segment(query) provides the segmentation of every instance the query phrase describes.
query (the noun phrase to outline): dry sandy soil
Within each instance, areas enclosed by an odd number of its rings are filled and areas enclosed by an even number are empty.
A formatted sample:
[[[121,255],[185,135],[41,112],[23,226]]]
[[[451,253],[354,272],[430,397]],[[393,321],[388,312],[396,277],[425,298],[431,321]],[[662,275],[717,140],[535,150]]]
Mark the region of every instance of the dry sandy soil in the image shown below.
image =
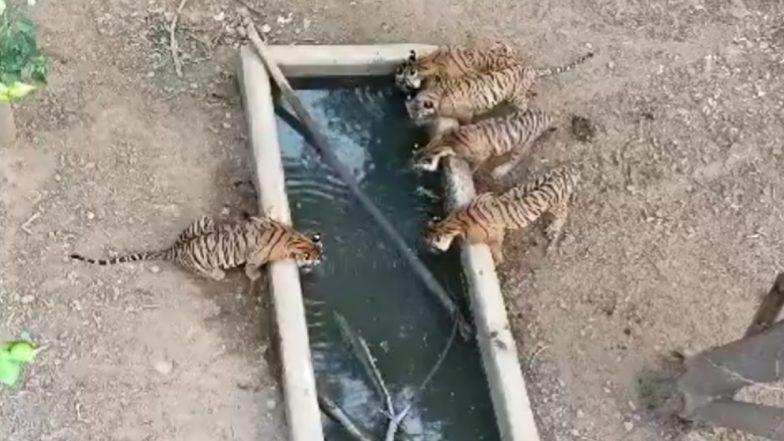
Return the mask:
[[[516,175],[566,161],[575,163],[584,177],[562,243],[555,255],[543,256],[534,235],[519,236],[509,241],[508,258],[501,271],[540,428],[546,440],[746,439],[739,433],[703,429],[688,434],[656,419],[645,409],[653,394],[646,375],[670,349],[700,349],[739,337],[779,268],[784,227],[778,196],[784,194],[782,140],[784,5],[773,1],[512,0],[274,1],[245,0],[259,8],[275,42],[363,43],[412,41],[437,43],[505,39],[520,47],[538,65],[559,64],[592,47],[600,52],[588,65],[539,85],[536,106],[588,117],[598,129],[592,142],[578,143],[563,130],[541,146]],[[204,283],[167,266],[131,265],[107,269],[85,268],[63,259],[70,252],[99,253],[164,244],[197,214],[218,211],[223,203],[250,206],[253,197],[232,184],[249,176],[241,110],[233,81],[235,1],[190,0],[182,13],[179,38],[184,54],[184,78],[176,77],[169,53],[167,25],[177,5],[174,1],[70,0],[66,2],[40,1],[37,10],[43,43],[52,56],[53,73],[50,87],[18,107],[19,145],[0,151],[0,337],[11,338],[25,332],[49,346],[19,392],[0,391],[0,439],[19,441],[64,440],[284,440],[280,396],[264,350],[268,337],[262,302],[243,294],[244,282],[239,276],[219,284]]]

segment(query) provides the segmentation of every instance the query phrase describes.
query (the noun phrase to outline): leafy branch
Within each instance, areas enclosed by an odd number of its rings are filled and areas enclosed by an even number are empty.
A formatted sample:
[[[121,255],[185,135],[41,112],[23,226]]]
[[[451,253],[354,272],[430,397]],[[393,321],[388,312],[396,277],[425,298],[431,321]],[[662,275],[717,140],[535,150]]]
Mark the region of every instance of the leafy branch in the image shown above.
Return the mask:
[[[36,3],[32,0],[26,0],[26,6],[20,5],[11,0],[0,0],[0,102],[10,102],[19,100],[34,90],[40,85],[46,84],[49,72],[49,64],[47,58],[40,50],[37,43],[37,37],[36,26],[29,14],[29,7]]]

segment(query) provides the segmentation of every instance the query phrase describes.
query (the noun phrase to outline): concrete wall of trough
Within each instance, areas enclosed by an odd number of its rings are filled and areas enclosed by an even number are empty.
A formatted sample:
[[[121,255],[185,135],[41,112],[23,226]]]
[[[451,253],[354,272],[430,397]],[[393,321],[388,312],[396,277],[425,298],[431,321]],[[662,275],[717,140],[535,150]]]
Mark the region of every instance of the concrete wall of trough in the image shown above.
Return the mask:
[[[469,284],[469,295],[479,345],[502,441],[539,441],[538,434],[518,359],[516,345],[510,330],[505,305],[491,255],[486,245],[463,246],[462,262]],[[283,377],[283,388],[291,441],[321,441],[323,437],[298,271],[292,262],[271,264],[270,277],[278,331]],[[252,47],[242,47],[239,72],[255,164],[259,202],[263,212],[283,221],[291,222],[276,128],[269,76]],[[392,44],[359,46],[269,46],[273,57],[287,77],[362,76],[390,75],[413,48],[421,56],[435,50],[436,46],[416,44]],[[461,161],[450,161],[446,169],[445,178],[449,207],[461,207],[468,203],[475,194],[472,178],[466,164]]]

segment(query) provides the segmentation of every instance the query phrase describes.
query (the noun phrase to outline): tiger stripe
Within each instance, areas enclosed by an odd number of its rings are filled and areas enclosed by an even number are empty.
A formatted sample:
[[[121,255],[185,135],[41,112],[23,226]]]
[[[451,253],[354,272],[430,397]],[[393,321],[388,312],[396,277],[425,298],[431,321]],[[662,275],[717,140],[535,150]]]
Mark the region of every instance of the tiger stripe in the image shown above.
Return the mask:
[[[411,50],[411,56],[396,69],[395,76],[395,84],[403,92],[408,94],[418,90],[430,83],[473,73],[489,72],[510,67],[518,62],[516,51],[506,44],[501,42],[497,42],[490,44],[483,44],[471,47],[463,46],[443,46],[423,57],[417,58],[416,53]]]
[[[94,259],[77,254],[70,255],[72,259],[100,265],[110,265],[119,263],[154,260],[172,261],[197,274],[216,280],[222,280],[225,276],[224,270],[236,268],[244,264],[246,273],[252,280],[260,276],[258,272],[260,267],[268,262],[288,259],[292,259],[301,267],[307,267],[319,264],[322,256],[322,248],[319,236],[307,237],[285,224],[266,217],[248,217],[245,221],[230,223],[218,223],[211,217],[203,216],[188,226],[178,237],[172,246],[163,250],[132,253],[110,259]]]
[[[571,167],[565,166],[555,169],[527,183],[515,187],[501,195],[486,193],[479,195],[465,208],[452,212],[443,221],[431,222],[425,233],[425,242],[432,251],[447,251],[456,237],[471,243],[484,243],[488,244],[497,263],[503,262],[502,242],[506,230],[518,230],[527,228],[547,213],[552,214],[552,219],[545,232],[550,242],[549,249],[557,243],[568,214],[568,203],[579,180],[577,173]]]
[[[565,65],[545,68],[535,68],[521,62],[513,63],[505,67],[484,72],[472,72],[456,77],[447,77],[433,83],[429,83],[414,96],[408,96],[406,100],[406,108],[411,118],[416,124],[425,125],[437,118],[456,119],[462,125],[469,124],[474,117],[490,111],[503,102],[507,102],[520,110],[527,110],[530,96],[534,94],[531,90],[537,79],[566,72],[594,57],[594,52],[590,52]]]
[[[446,79],[423,89],[412,98],[406,100],[406,108],[413,121],[421,125],[426,124],[438,117],[456,119],[462,125],[470,124],[473,118],[493,109],[501,103],[508,101],[520,110],[526,110],[528,99],[527,92],[532,86],[536,77],[535,69],[522,65],[510,67],[487,73],[469,74],[459,77]]]
[[[432,140],[425,146],[415,152],[412,164],[414,169],[432,172],[438,170],[442,159],[454,157],[467,161],[474,172],[488,160],[513,152],[506,162],[511,170],[529,151],[535,141],[546,132],[555,130],[555,115],[539,110],[529,110],[524,112],[516,112],[506,115],[481,121],[477,123],[458,127]]]

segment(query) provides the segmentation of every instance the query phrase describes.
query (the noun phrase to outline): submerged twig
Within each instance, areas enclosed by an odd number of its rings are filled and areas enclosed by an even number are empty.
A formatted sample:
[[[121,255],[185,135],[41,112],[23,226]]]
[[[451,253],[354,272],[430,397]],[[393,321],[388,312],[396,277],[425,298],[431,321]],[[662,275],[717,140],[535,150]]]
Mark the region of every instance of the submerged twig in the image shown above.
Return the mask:
[[[407,244],[391,223],[368,197],[360,187],[352,173],[346,168],[329,148],[328,142],[308,112],[294,93],[289,83],[278,66],[272,59],[251,18],[245,13],[245,23],[248,36],[250,40],[280,91],[282,95],[307,130],[311,133],[314,142],[310,143],[319,152],[323,160],[337,173],[367,212],[388,236],[396,247],[428,289],[448,312],[452,316],[456,317],[458,321],[458,329],[465,340],[469,340],[473,332],[471,325],[463,316],[458,306],[413,250]]]
[[[322,391],[319,391],[317,395],[319,406],[322,412],[345,429],[348,434],[352,436],[358,441],[378,441],[371,434],[357,425],[343,410]]]
[[[334,313],[337,322],[341,333],[343,337],[349,344],[356,358],[360,361],[378,396],[385,404],[388,412],[394,412],[391,396],[367,344],[364,339],[356,334],[342,315],[338,313]]]
[[[432,367],[410,399],[408,404],[396,415],[390,421],[386,434],[385,441],[393,441],[396,433],[398,429],[402,424],[420,395],[427,387],[437,372],[443,364],[454,342],[458,328],[458,322],[455,320],[449,337],[443,349],[439,355],[435,363]]]
[[[170,26],[170,49],[176,74],[180,78],[183,76],[181,63],[178,52],[179,51],[178,42],[175,35],[179,17],[188,0],[181,0],[181,1],[175,13]]]
[[[373,356],[365,340],[354,331],[342,315],[335,313],[335,317],[341,333],[362,365],[373,384],[380,399],[385,403],[386,409],[383,413],[389,420],[384,441],[393,441],[396,434],[421,394],[427,387],[444,362],[453,344],[458,331],[458,321],[454,319],[450,334],[445,345],[434,364],[412,395],[405,407],[400,412],[396,411],[388,388],[376,364]]]

